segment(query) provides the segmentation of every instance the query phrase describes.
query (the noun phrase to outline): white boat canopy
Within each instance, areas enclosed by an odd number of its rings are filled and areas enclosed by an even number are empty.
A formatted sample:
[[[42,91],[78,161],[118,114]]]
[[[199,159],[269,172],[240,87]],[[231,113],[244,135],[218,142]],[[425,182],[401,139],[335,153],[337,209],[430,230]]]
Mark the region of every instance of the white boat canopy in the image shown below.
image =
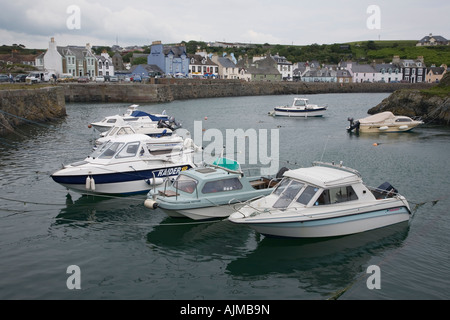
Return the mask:
[[[355,173],[334,168],[325,167],[319,166],[308,168],[302,168],[294,170],[290,170],[284,173],[284,176],[295,179],[323,188],[328,188],[336,186],[346,185],[363,182],[362,181],[361,177]]]
[[[376,123],[385,122],[389,120],[393,120],[395,119],[395,115],[392,112],[388,111],[386,112],[384,112],[373,115],[359,120],[359,121],[361,124],[365,124]]]

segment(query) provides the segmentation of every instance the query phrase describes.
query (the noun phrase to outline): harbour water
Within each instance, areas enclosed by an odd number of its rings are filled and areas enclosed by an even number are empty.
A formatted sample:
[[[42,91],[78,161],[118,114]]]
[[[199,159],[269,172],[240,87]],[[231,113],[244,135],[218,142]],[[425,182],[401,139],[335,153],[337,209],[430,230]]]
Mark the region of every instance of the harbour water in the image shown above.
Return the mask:
[[[196,121],[201,121],[203,130],[217,129],[225,133],[225,129],[279,130],[280,166],[291,168],[306,166],[317,160],[342,162],[347,166],[358,169],[367,185],[376,186],[388,181],[407,197],[415,213],[410,223],[345,237],[316,240],[277,239],[264,237],[246,227],[233,225],[227,221],[197,222],[169,218],[159,209],[152,211],[143,206],[145,195],[116,198],[96,198],[69,192],[52,180],[49,175],[65,164],[84,159],[91,151],[97,133],[88,127],[89,123],[107,116],[126,112],[127,104],[67,104],[67,119],[51,124],[22,126],[16,133],[0,138],[0,300],[39,299],[86,299],[211,300],[321,300],[337,298],[343,300],[390,299],[428,299],[445,300],[450,298],[449,245],[450,209],[450,175],[447,162],[450,157],[450,128],[426,124],[409,133],[356,135],[347,133],[348,117],[360,118],[389,94],[330,94],[307,96],[312,103],[329,105],[326,117],[302,119],[268,117],[274,106],[290,104],[295,96],[265,96],[193,100],[140,106],[142,111],[157,112],[164,110],[182,123],[184,128],[193,133]],[[67,268],[74,265],[79,267],[81,289],[69,289]],[[380,289],[368,289],[369,266],[378,266],[381,273]]]

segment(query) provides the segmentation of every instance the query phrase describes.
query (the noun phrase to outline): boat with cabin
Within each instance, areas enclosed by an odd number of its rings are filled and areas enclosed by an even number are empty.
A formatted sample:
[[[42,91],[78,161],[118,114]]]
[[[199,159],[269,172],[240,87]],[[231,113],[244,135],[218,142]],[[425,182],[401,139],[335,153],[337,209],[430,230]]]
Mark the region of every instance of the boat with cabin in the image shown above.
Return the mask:
[[[165,127],[174,130],[182,126],[181,124],[175,121],[174,117],[169,117],[163,110],[162,114],[152,114],[142,111],[136,109],[140,106],[136,104],[129,106],[125,114],[121,115],[106,116],[103,120],[96,122],[90,123],[91,127],[100,132],[105,132],[109,130],[121,122],[124,122],[132,126],[136,126],[152,124],[157,124],[161,127]]]
[[[310,104],[308,99],[304,98],[295,98],[291,105],[283,106],[279,106],[275,107],[273,111],[268,114],[275,116],[296,117],[322,117],[325,113],[327,109],[327,106],[319,106],[314,104]]]
[[[274,187],[281,179],[256,176],[245,175],[238,162],[234,160],[225,158],[219,158],[212,164],[206,165],[181,172],[173,182],[168,180],[163,185],[150,191],[144,204],[148,208],[152,209],[161,208],[170,217],[175,218],[186,217],[195,220],[205,220],[210,219],[225,218],[235,211],[232,205],[242,203],[251,199],[255,199],[270,194]]]
[[[347,118],[350,124],[346,131],[350,132],[354,131],[357,133],[361,132],[366,133],[381,133],[385,132],[390,133],[404,132],[408,132],[412,130],[418,126],[423,124],[423,121],[415,119],[405,116],[395,116],[391,111],[388,111],[380,113],[360,119],[356,121],[352,118]]]
[[[163,183],[165,177],[177,176],[181,172],[196,166],[193,161],[195,153],[202,150],[193,143],[192,139],[184,139],[179,136],[173,136],[156,138],[141,134],[131,134],[118,137],[103,144],[84,160],[67,165],[51,175],[53,180],[70,190],[85,194],[127,195],[131,194],[148,193],[152,186]]]
[[[127,124],[123,120],[119,120],[114,127],[105,132],[100,133],[100,138],[96,139],[95,143],[97,147],[102,144],[110,140],[118,137],[123,135],[136,134],[144,134],[150,137],[165,137],[174,135],[173,130],[172,130],[163,126],[160,126],[155,123],[141,124],[142,125],[132,126]]]
[[[232,223],[249,226],[261,234],[270,236],[294,238],[315,238],[341,236],[363,232],[408,221],[411,215],[410,207],[405,197],[399,194],[397,190],[388,183],[383,184],[377,188],[368,187],[363,183],[360,173],[353,169],[345,167],[341,164],[315,162],[312,167],[290,170],[284,173],[284,178],[273,191],[270,195],[248,203],[237,210],[228,218]]]

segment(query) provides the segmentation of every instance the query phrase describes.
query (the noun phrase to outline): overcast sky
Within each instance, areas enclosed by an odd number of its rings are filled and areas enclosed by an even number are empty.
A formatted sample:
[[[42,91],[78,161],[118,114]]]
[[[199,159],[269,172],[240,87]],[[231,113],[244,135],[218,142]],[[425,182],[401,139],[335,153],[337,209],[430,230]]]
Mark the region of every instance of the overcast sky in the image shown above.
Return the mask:
[[[325,44],[372,40],[418,40],[430,33],[450,38],[450,1],[446,0],[343,0],[339,1],[333,0],[227,0],[221,1],[207,0],[172,0],[168,1],[138,0],[23,0],[3,1],[0,10],[0,44],[22,44],[29,48],[47,48],[50,38],[54,37],[58,45],[102,45],[111,46],[117,43],[122,46],[135,45],[147,45],[156,40],[160,40],[164,43],[172,43],[191,40],[306,45],[315,43]]]

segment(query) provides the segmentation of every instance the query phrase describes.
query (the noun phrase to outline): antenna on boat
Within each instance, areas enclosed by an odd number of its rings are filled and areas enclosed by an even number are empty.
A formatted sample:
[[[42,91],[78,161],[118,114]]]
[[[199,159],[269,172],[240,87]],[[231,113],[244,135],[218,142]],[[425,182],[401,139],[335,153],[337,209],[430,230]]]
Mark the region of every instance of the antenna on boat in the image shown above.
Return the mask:
[[[320,161],[323,161],[323,157],[326,149],[327,147],[328,142],[330,138],[330,136],[328,136],[326,142],[321,156]]]

